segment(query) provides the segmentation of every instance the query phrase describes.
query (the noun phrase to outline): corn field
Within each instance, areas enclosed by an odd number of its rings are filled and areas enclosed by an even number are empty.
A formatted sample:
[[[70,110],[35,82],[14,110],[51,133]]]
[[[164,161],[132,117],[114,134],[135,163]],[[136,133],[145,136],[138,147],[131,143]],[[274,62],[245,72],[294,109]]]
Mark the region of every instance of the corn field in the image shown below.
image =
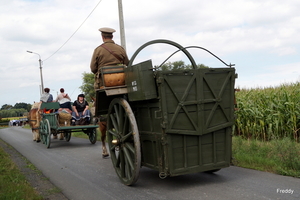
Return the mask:
[[[275,139],[289,138],[299,143],[300,135],[300,82],[292,84],[284,84],[278,87],[247,89],[242,89],[238,92],[236,92],[236,98],[238,110],[236,112],[236,122],[234,128],[234,134],[250,139],[255,139],[263,141],[268,141]]]

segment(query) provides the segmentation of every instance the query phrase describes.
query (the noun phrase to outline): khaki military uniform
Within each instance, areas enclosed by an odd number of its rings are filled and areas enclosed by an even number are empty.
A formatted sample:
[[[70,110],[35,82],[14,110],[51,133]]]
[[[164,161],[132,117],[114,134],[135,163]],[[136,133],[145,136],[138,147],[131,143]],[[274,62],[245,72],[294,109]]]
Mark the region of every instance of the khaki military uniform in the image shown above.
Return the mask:
[[[100,69],[105,66],[127,65],[128,65],[129,61],[129,60],[125,51],[124,48],[119,45],[115,44],[114,40],[109,40],[103,43],[105,45],[106,49],[102,46],[101,45],[97,47],[94,51],[91,61],[90,67],[91,71],[95,74],[95,80],[94,87],[95,89],[99,89],[102,85],[102,81]],[[120,60],[117,58],[110,52],[107,49],[109,49],[111,51],[120,58]]]

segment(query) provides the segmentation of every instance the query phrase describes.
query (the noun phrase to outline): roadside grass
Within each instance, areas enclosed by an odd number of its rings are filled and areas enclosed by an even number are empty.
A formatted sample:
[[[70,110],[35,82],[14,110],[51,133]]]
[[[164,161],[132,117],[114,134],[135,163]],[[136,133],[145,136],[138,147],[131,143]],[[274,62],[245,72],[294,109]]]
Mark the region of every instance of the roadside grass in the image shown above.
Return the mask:
[[[73,132],[72,135],[72,137],[76,137],[81,138],[88,139],[88,135],[83,132]],[[97,130],[97,140],[98,142],[100,137],[99,136],[99,130]]]
[[[255,140],[250,140],[242,139],[241,137],[235,136],[233,139],[233,144],[232,148],[233,156],[233,164],[236,166],[274,173],[282,175],[296,177],[300,178],[300,144],[293,141],[289,138],[280,139],[274,140],[267,142],[263,142]]]
[[[40,200],[44,198],[38,194],[30,185],[27,181],[25,177],[20,171],[13,161],[9,158],[11,157],[6,153],[2,147],[0,147],[0,199],[25,199]]]

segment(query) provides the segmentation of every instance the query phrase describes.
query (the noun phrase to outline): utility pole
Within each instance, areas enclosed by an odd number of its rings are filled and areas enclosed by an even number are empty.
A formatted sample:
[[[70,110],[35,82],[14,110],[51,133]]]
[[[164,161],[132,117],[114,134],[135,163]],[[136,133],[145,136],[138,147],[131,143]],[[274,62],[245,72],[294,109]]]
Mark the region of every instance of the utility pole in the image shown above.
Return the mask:
[[[124,22],[123,13],[122,0],[118,0],[119,16],[120,33],[121,42],[121,46],[125,49],[126,52],[126,44],[125,37]]]

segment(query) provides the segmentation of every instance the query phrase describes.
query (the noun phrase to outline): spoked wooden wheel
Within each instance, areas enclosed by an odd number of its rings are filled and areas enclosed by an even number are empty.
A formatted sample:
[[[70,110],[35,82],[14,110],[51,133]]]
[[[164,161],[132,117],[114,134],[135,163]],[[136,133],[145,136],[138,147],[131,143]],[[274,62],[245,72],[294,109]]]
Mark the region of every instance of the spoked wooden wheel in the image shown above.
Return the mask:
[[[110,155],[115,169],[117,174],[122,182],[126,185],[132,185],[137,181],[139,174],[141,163],[141,152],[139,134],[136,122],[134,115],[130,106],[126,100],[121,98],[115,98],[111,103],[109,108],[108,115],[107,133]]]
[[[88,133],[89,139],[91,143],[91,144],[95,144],[97,140],[97,133],[96,128],[91,128],[93,129],[90,129]]]
[[[41,139],[44,144],[46,144],[47,149],[48,148],[50,147],[51,139],[51,133],[50,124],[48,120],[49,119],[43,119],[40,123],[40,125],[39,130]]]

